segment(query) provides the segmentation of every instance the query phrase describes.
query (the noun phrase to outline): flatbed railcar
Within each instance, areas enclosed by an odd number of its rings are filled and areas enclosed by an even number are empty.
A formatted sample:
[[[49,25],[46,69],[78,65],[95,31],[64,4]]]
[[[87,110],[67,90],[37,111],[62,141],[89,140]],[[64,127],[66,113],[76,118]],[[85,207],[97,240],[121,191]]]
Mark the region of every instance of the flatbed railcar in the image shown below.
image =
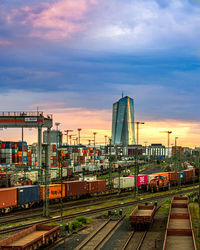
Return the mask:
[[[188,204],[188,197],[173,197],[170,208],[167,225],[164,242],[163,246],[163,250],[175,250],[179,249],[184,250],[197,250],[193,231],[189,207]]]
[[[56,241],[58,237],[60,234],[60,226],[48,225],[40,225],[38,224],[19,232],[8,238],[1,241],[0,242],[0,250],[11,250],[9,249],[16,250],[30,250],[39,249],[43,247],[45,247]]]
[[[143,227],[144,228],[149,226],[153,221],[154,216],[156,211],[156,206],[154,205],[138,205],[132,212],[129,217],[129,221],[132,227],[137,228],[135,229]]]

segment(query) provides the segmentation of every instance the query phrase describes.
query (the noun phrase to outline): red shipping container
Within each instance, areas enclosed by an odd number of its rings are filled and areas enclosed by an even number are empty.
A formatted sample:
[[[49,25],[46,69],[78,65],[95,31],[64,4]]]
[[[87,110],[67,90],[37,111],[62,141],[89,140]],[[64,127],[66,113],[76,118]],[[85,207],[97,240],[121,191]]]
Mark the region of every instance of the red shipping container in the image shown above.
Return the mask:
[[[87,181],[88,187],[88,193],[97,193],[98,191],[98,181],[94,180],[92,181]]]
[[[9,207],[13,207],[17,205],[17,192],[15,188],[4,188],[6,189],[2,188],[4,189],[0,189],[0,209],[6,208]]]
[[[5,149],[5,144],[2,143],[1,146],[1,148]]]
[[[97,181],[98,183],[98,192],[102,192],[106,190],[106,181],[104,180],[99,180]]]
[[[106,181],[104,180],[94,180],[92,181],[87,181],[88,185],[88,193],[97,193],[102,192],[106,190]]]
[[[87,182],[85,181],[67,181],[62,183],[65,185],[65,196],[67,197],[78,196],[82,195],[87,194]]]

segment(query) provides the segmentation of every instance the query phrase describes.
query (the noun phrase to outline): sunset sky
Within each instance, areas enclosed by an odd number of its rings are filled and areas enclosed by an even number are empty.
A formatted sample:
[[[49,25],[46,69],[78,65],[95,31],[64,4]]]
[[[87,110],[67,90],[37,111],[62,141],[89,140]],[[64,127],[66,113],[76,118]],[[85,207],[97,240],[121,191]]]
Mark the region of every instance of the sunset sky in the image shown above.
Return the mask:
[[[200,45],[199,41],[200,33],[200,0],[22,0],[8,0],[0,2],[0,101],[1,111],[30,110],[40,110],[54,115],[54,123],[59,121],[61,130],[82,128],[82,136],[92,136],[93,131],[97,132],[97,142],[104,143],[104,135],[110,135],[112,115],[112,104],[120,98],[122,92],[135,100],[135,120],[145,122],[140,131],[140,143],[160,143],[167,144],[167,135],[159,132],[163,130],[172,130],[171,143],[174,143],[174,137],[179,136],[178,144],[185,146],[200,146]],[[20,140],[20,130],[7,130],[0,130],[0,140]],[[25,138],[29,143],[37,141],[36,130],[25,130]]]

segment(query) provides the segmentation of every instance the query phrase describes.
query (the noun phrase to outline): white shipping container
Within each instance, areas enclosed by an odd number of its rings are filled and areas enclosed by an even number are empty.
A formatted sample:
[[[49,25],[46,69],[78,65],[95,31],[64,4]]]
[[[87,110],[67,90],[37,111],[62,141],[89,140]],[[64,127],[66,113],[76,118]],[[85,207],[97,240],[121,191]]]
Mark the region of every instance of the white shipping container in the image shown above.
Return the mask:
[[[119,187],[120,186],[120,189],[131,188],[133,188],[135,186],[135,182],[134,178],[130,177],[120,177],[120,181],[119,183],[119,178],[115,178],[114,181],[114,188],[118,189]],[[120,185],[119,184],[120,182]]]

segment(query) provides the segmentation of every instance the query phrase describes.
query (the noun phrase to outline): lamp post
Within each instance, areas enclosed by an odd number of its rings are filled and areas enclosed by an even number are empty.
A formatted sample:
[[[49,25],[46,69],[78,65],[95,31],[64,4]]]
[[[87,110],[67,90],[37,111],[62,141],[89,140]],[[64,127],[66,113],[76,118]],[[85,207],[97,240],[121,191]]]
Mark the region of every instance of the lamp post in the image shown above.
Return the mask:
[[[175,160],[175,182],[177,186],[177,141],[178,137],[175,137],[175,154],[174,152]]]
[[[94,138],[94,150],[93,148],[94,155],[94,167],[95,165],[95,151],[96,153],[95,146],[95,138],[97,133],[95,132],[93,132]],[[97,168],[96,170],[96,175],[97,173]]]
[[[80,128],[76,129],[78,130],[78,144],[79,150],[78,148],[79,160],[79,165],[81,165],[80,158],[80,133],[82,129]]]
[[[103,136],[105,137],[105,147],[107,143],[107,135]]]
[[[59,132],[58,128],[60,124],[61,123],[57,122],[55,124],[56,128],[57,140],[56,146],[57,144],[56,151],[56,164],[58,168],[58,153],[59,143],[60,145],[59,140]],[[61,177],[61,170],[59,167],[59,177]]]

